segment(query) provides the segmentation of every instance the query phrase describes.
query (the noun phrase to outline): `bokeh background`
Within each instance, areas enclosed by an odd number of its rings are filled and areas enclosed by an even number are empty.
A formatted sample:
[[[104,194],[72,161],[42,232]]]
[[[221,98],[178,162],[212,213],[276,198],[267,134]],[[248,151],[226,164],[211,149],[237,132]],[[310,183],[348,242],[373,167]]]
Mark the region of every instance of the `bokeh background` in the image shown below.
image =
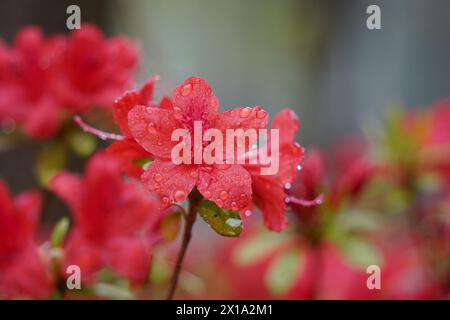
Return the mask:
[[[302,126],[298,133],[298,141],[307,148],[311,146],[329,148],[343,137],[362,133],[365,128],[382,121],[388,106],[400,105],[406,108],[424,108],[441,98],[450,97],[450,2],[446,0],[300,0],[170,0],[100,0],[96,1],[54,0],[1,0],[0,5],[0,37],[10,42],[18,30],[27,25],[39,25],[46,34],[66,33],[66,7],[74,3],[81,7],[81,21],[95,23],[108,35],[122,34],[137,41],[141,45],[142,55],[136,86],[142,84],[150,75],[157,74],[161,76],[156,95],[170,94],[173,87],[192,74],[208,79],[220,101],[222,109],[247,105],[260,105],[273,116],[282,108],[292,108],[299,114]],[[0,151],[0,176],[4,177],[13,192],[39,185],[32,170],[39,144],[29,141]],[[193,247],[214,251],[210,241],[225,241],[213,234],[205,224],[197,224]],[[381,30],[367,30],[366,25],[366,7],[374,3],[381,7]],[[44,215],[44,221],[50,226],[61,217],[66,208],[55,198]],[[69,169],[81,171],[83,164],[79,159],[72,159]]]

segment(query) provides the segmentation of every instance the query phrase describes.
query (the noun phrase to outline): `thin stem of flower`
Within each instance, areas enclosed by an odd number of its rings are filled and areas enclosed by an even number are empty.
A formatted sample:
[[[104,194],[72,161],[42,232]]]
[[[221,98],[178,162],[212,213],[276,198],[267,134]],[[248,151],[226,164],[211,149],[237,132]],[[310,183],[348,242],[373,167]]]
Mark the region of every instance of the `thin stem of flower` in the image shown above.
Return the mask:
[[[176,264],[171,279],[169,291],[167,296],[167,300],[172,300],[174,296],[177,286],[184,258],[192,235],[192,229],[197,217],[197,207],[202,198],[198,196],[197,190],[194,190],[189,197],[189,209],[187,214],[185,217],[185,224],[182,242],[180,250],[178,254]]]
[[[112,133],[105,132],[103,131],[90,126],[83,121],[80,116],[76,115],[78,116],[74,116],[74,120],[85,132],[90,133],[98,137],[103,140],[109,139],[114,140],[123,140],[125,137],[121,135]]]
[[[323,204],[324,196],[325,195],[321,194],[314,199],[310,200],[300,199],[290,196],[285,198],[285,202],[287,203],[291,203],[307,207],[315,206],[316,205],[320,205],[322,202]]]

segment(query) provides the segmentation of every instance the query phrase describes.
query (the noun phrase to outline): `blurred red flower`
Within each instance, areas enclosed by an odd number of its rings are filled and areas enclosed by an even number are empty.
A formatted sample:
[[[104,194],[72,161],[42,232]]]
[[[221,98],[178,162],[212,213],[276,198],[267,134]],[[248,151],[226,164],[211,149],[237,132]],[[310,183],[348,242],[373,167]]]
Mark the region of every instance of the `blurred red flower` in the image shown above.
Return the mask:
[[[81,29],[74,32],[68,36],[58,35],[46,38],[38,27],[26,27],[16,34],[13,48],[0,42],[0,121],[7,119],[12,119],[21,127],[26,134],[36,139],[45,139],[56,134],[67,115],[86,111],[91,107],[108,107],[112,106],[114,98],[120,94],[129,84],[138,60],[138,51],[135,45],[129,41],[121,37],[105,39],[102,34],[95,26],[83,25]]]
[[[291,183],[295,177],[299,168],[303,161],[304,149],[295,142],[295,135],[300,125],[297,117],[293,111],[289,109],[284,109],[274,119],[271,128],[279,130],[280,143],[279,146],[279,154],[275,155],[273,151],[269,149],[269,154],[279,157],[279,172],[273,175],[260,175],[260,169],[261,165],[244,165],[244,168],[250,172],[252,180],[252,186],[256,205],[261,209],[266,226],[271,230],[276,231],[282,231],[287,225],[287,220],[285,216],[286,207],[285,200],[286,196],[285,191],[286,184]],[[254,152],[261,152],[257,150]]]
[[[75,225],[70,234],[65,247],[64,267],[71,265],[78,265],[82,271],[84,281],[90,282],[95,280],[95,273],[102,268],[109,268],[128,279],[134,284],[143,283],[147,279],[150,267],[151,255],[151,247],[154,241],[154,232],[162,216],[159,206],[159,200],[145,190],[135,181],[125,181],[120,174],[120,162],[111,155],[104,152],[99,152],[90,159],[83,177],[67,172],[60,172],[53,180],[51,184],[52,190],[60,196],[68,205],[75,220]]]
[[[174,90],[173,97],[173,108],[167,109],[141,105],[135,106],[128,114],[128,126],[135,140],[154,157],[154,161],[148,166],[141,178],[149,190],[158,192],[162,196],[162,200],[165,205],[175,202],[183,202],[195,185],[205,198],[213,201],[220,207],[233,210],[243,210],[250,206],[252,192],[250,175],[241,165],[235,164],[214,165],[198,164],[174,164],[171,159],[172,148],[180,142],[170,140],[173,130],[183,128],[193,137],[194,121],[201,121],[203,130],[214,128],[224,133],[226,129],[258,129],[267,127],[268,114],[259,107],[251,108],[246,107],[233,109],[220,113],[218,100],[205,80],[195,77],[190,77]]]
[[[13,298],[23,298],[27,297],[36,298],[47,298],[51,295],[52,287],[51,279],[39,255],[38,245],[34,240],[35,233],[39,218],[39,212],[41,204],[41,200],[40,196],[37,192],[31,191],[22,193],[13,200],[4,182],[0,180],[0,297]]]

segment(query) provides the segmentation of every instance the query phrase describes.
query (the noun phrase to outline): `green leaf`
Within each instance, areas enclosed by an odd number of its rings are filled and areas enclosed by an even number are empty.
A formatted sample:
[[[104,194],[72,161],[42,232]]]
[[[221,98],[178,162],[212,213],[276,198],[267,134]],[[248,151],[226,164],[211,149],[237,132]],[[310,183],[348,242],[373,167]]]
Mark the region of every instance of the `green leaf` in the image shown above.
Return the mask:
[[[51,237],[51,247],[54,248],[60,248],[66,236],[70,223],[69,219],[66,217],[61,218],[54,228]]]
[[[231,211],[225,210],[219,207],[213,202],[208,200],[204,200],[198,207],[198,211],[200,215],[205,221],[214,231],[223,236],[231,237],[235,237],[239,236],[242,230],[243,224],[239,212],[235,211]]]
[[[359,237],[352,236],[344,239],[338,244],[347,262],[353,266],[365,270],[370,265],[382,265],[382,257],[378,249],[374,245],[367,241]]]
[[[94,151],[97,146],[97,139],[91,134],[84,132],[77,128],[76,130],[73,130],[67,133],[66,138],[68,144],[71,150],[77,155],[81,157],[86,157],[90,155]]]
[[[130,300],[134,298],[134,296],[130,290],[113,285],[105,283],[98,283],[94,285],[93,286],[93,290],[96,296],[102,297],[110,299],[123,300]]]
[[[67,160],[67,150],[63,144],[59,142],[52,142],[44,146],[45,147],[39,152],[36,164],[35,171],[37,178],[39,182],[42,186],[47,188],[51,180],[55,174],[59,171],[64,168]]]
[[[139,166],[145,171],[147,170],[149,165],[153,162],[153,159],[147,158],[141,158],[143,159],[139,159],[132,161],[138,166]]]
[[[285,242],[286,238],[283,234],[276,233],[263,231],[258,233],[251,237],[247,238],[240,242],[233,252],[233,256],[232,257],[235,263],[242,266],[248,265],[257,262],[268,255]]]
[[[271,263],[267,272],[265,276],[265,283],[272,295],[277,296],[281,296],[289,292],[292,288],[295,283],[295,281],[302,272],[303,271],[304,261],[302,253],[298,249],[293,249],[289,251],[284,253],[276,259]]]

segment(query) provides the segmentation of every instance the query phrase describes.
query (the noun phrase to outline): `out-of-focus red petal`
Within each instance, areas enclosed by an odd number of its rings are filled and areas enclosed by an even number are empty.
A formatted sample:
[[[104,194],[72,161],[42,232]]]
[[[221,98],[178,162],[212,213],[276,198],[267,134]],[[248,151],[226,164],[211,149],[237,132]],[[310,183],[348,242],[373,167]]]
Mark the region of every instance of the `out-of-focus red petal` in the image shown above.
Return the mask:
[[[21,223],[23,230],[24,234],[28,236],[30,240],[35,232],[38,223],[39,217],[42,201],[40,194],[36,191],[29,191],[19,194],[15,199],[15,205],[16,209],[19,214],[17,218]]]
[[[263,215],[265,225],[272,231],[281,232],[287,225],[287,220],[285,214],[286,207],[285,204],[285,195],[284,188],[275,182],[263,176],[254,176],[252,186],[256,204],[260,209]]]
[[[116,141],[109,146],[108,145],[107,151],[115,156],[119,159],[121,163],[122,169],[127,175],[134,178],[139,179],[143,172],[142,166],[138,164],[139,160],[151,159],[152,155],[142,148],[135,140],[131,139],[124,139],[122,140]]]
[[[163,205],[166,206],[172,203],[184,201],[196,184],[198,176],[198,168],[193,165],[174,165],[171,160],[165,160],[157,159],[149,165],[147,170],[143,174],[141,178],[142,182],[147,186],[148,190],[158,193],[161,197]]]
[[[69,207],[74,213],[79,210],[83,200],[83,191],[84,189],[82,180],[79,176],[68,172],[59,172],[52,180],[50,186],[53,192],[63,199]]]
[[[135,237],[130,237],[128,238],[114,238],[108,242],[108,246],[105,250],[106,256],[106,264],[119,274],[125,277],[134,285],[141,284],[147,280],[150,270],[151,255],[150,254],[150,247],[143,241],[145,240]]]
[[[136,106],[128,113],[128,122],[131,133],[136,140],[145,150],[158,157],[170,159],[172,149],[179,141],[171,141],[172,132],[176,129],[181,127],[177,119],[176,119],[173,111],[159,108],[141,106]]]
[[[219,109],[219,102],[217,98],[214,94],[209,84],[203,79],[196,77],[191,77],[187,79],[176,88],[173,93],[173,100],[174,108],[178,108],[182,110],[182,112],[189,115],[192,120],[202,120],[217,113]]]
[[[135,106],[140,105],[144,105],[148,106],[151,101],[153,97],[154,87],[155,82],[159,79],[155,76],[150,78],[139,91],[134,91],[126,92],[122,97],[115,101],[114,106],[114,116],[115,120],[119,127],[122,134],[128,137],[132,137],[131,133],[128,127],[128,112]]]
[[[171,99],[169,97],[165,96],[160,100],[159,107],[165,109],[169,110],[173,109],[173,103]]]
[[[198,187],[199,192],[207,199],[215,202],[220,207],[229,210],[239,211],[249,208],[251,205],[252,192],[250,175],[241,165],[224,165],[226,166],[217,165],[200,171]]]
[[[50,297],[52,290],[51,278],[39,256],[37,246],[31,243],[27,247],[17,253],[13,261],[9,264],[7,268],[0,271],[0,295],[9,298],[27,298],[42,299]]]

